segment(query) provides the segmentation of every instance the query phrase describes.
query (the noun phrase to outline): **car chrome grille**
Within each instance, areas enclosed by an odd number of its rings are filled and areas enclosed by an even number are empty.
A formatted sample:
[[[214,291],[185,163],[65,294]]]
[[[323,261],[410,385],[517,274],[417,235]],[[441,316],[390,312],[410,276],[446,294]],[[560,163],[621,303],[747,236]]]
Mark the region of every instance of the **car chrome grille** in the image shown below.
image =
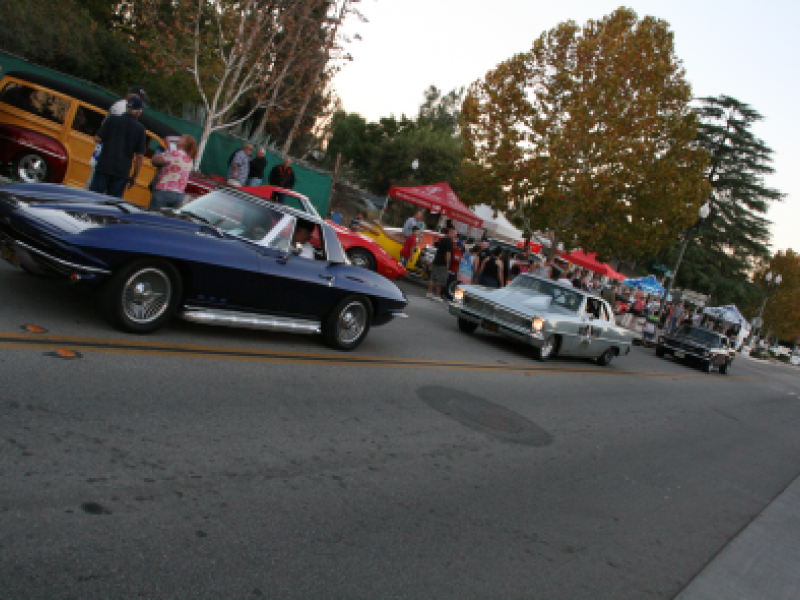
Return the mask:
[[[532,319],[515,313],[511,311],[474,297],[467,295],[464,300],[464,304],[465,308],[486,318],[495,319],[511,326],[524,329],[530,329]]]
[[[499,308],[495,310],[495,317],[513,326],[528,329],[530,329],[532,319],[521,316],[507,310]]]
[[[476,312],[481,313],[482,316],[489,317],[494,317],[494,306],[479,299],[468,296],[466,296],[464,304],[468,308]]]

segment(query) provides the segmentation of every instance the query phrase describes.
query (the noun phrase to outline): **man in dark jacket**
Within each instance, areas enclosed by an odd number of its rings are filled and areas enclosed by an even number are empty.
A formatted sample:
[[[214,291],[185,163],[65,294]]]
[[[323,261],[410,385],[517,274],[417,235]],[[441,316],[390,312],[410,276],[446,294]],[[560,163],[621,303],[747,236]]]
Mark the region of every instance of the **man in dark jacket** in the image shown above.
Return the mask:
[[[104,145],[99,156],[90,188],[91,191],[121,198],[126,190],[134,186],[140,170],[146,149],[146,135],[145,128],[138,120],[144,105],[139,97],[133,96],[127,102],[126,114],[106,117],[95,137],[95,141]],[[133,172],[130,171],[133,162]]]
[[[293,169],[291,167],[291,160],[287,157],[281,165],[277,165],[270,171],[269,178],[269,184],[288,189],[293,189],[295,182],[295,177]]]
[[[264,174],[267,164],[267,160],[265,156],[265,148],[261,147],[258,149],[256,158],[250,160],[249,170],[247,184],[249,186],[257,186],[262,185]]]

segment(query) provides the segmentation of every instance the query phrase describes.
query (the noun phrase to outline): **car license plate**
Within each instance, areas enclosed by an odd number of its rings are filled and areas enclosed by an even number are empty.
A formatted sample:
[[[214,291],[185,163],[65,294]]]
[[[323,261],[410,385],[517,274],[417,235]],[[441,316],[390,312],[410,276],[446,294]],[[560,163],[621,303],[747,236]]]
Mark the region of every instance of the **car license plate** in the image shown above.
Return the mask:
[[[685,357],[685,353],[684,352],[676,351],[674,353],[674,357],[677,358],[683,358]]]
[[[2,246],[2,258],[7,261],[15,265],[19,264],[18,258],[15,253],[11,248],[7,246]]]
[[[486,320],[483,320],[481,326],[482,324],[482,327],[488,330],[493,332],[497,332],[498,330],[498,326],[496,323],[490,322]]]

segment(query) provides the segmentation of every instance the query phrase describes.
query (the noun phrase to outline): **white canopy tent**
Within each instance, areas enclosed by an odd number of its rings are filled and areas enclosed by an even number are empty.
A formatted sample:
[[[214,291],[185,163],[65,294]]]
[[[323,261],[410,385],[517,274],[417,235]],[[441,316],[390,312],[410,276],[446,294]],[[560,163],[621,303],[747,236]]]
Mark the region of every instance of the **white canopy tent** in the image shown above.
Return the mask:
[[[494,211],[489,205],[478,205],[472,208],[473,212],[483,221],[483,226],[486,231],[495,236],[508,239],[515,242],[522,239],[524,234],[521,230],[517,229],[500,211],[495,218],[493,215]]]
[[[704,313],[722,321],[725,324],[731,324],[740,326],[739,334],[734,341],[735,347],[738,349],[749,334],[751,329],[751,325],[743,316],[735,305],[728,305],[720,307],[706,307],[703,311]]]

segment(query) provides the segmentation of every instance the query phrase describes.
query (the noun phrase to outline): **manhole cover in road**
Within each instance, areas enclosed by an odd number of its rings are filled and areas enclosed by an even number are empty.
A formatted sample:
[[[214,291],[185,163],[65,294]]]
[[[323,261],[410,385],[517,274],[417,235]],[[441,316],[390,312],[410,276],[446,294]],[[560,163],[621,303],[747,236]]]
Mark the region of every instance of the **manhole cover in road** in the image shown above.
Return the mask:
[[[439,386],[429,386],[418,389],[418,395],[431,407],[465,426],[481,432],[501,441],[534,446],[545,446],[553,441],[552,435],[528,419],[506,408],[463,391]]]

